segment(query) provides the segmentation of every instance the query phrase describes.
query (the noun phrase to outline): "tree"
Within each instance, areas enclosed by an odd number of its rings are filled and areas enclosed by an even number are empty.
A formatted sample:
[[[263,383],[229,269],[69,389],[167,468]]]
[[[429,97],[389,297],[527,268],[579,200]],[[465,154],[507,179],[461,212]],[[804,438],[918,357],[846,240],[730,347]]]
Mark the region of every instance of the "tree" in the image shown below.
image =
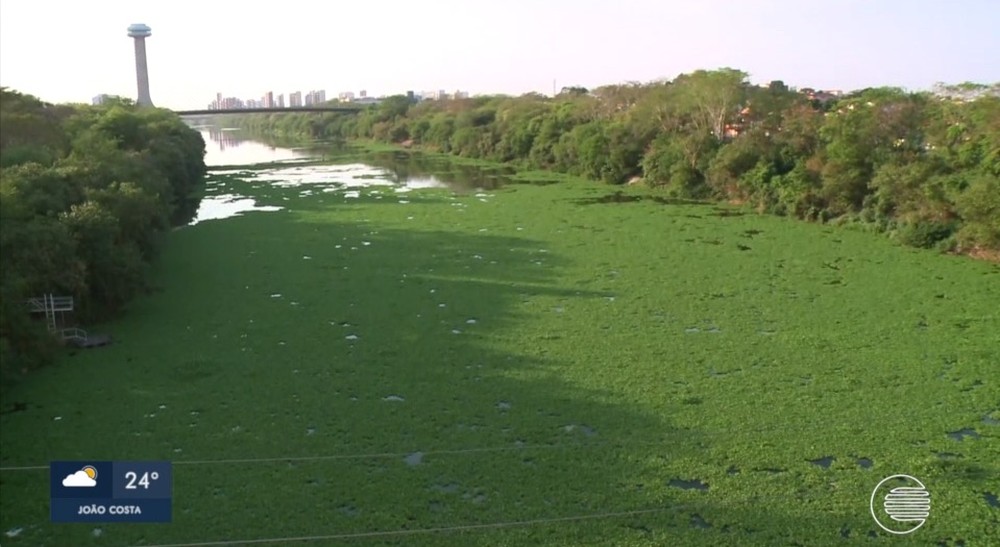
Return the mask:
[[[688,116],[695,131],[699,132],[708,131],[718,140],[724,140],[726,124],[731,122],[738,113],[746,95],[746,82],[748,75],[744,72],[729,68],[712,71],[700,70],[688,75],[682,75],[675,80],[673,86],[675,93],[674,97]]]
[[[168,218],[181,225],[193,215],[204,180],[204,143],[199,134],[170,112],[156,109],[138,109],[125,100],[101,107],[48,105],[32,97],[3,89],[0,94],[0,254],[3,258],[0,279],[0,373],[6,382],[11,372],[45,363],[54,339],[29,318],[24,306],[25,299],[49,292],[77,297],[82,318],[105,317],[120,308],[143,287],[146,266],[155,256],[157,239],[169,228]]]
[[[824,222],[837,218],[862,222],[912,245],[946,248],[956,242],[963,246],[995,245],[991,180],[1000,179],[1000,96],[997,85],[962,84],[944,89],[954,96],[950,99],[888,87],[865,89],[829,102],[809,101],[810,88],[795,91],[779,79],[764,86],[749,86],[745,72],[725,68],[684,73],[672,80],[608,85],[589,90],[578,86],[565,87],[555,98],[530,93],[519,97],[483,96],[465,100],[425,101],[406,107],[391,101],[355,116],[333,114],[305,122],[301,115],[249,116],[239,123],[277,135],[296,134],[304,138],[319,134],[397,141],[407,137],[430,149],[571,173],[616,185],[639,173],[646,182],[679,196],[744,201],[758,210]],[[119,181],[140,179],[116,176]]]
[[[1000,250],[1000,181],[995,177],[981,175],[972,182],[967,190],[960,195],[957,201],[957,211],[964,221],[958,233],[959,244],[968,248],[980,248]]]

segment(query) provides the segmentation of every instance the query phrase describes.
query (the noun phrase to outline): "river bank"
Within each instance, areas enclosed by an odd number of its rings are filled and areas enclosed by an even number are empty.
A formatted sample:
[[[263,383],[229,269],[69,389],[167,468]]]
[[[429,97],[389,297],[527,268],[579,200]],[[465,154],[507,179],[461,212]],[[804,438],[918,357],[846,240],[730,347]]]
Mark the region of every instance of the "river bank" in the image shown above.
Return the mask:
[[[491,166],[425,165],[414,154],[399,154],[396,164],[367,163],[354,154],[331,158],[320,166],[292,160],[212,171],[205,197],[247,199],[262,210],[206,219],[171,234],[152,277],[159,290],[136,301],[127,315],[107,325],[117,344],[70,356],[32,376],[9,395],[24,408],[0,415],[4,487],[0,492],[0,529],[18,532],[4,543],[76,545],[92,540],[96,528],[53,525],[47,511],[47,465],[58,454],[86,454],[94,458],[173,461],[175,494],[173,526],[100,527],[103,542],[124,545],[364,535],[429,546],[452,540],[465,545],[607,545],[833,543],[877,531],[865,502],[880,478],[903,470],[925,479],[962,512],[927,529],[935,541],[955,536],[986,543],[994,512],[988,478],[999,472],[997,386],[991,383],[1000,328],[992,303],[1000,299],[997,275],[989,265],[903,248],[877,236],[702,204],[679,203],[579,179],[550,184],[484,183],[506,175]]]

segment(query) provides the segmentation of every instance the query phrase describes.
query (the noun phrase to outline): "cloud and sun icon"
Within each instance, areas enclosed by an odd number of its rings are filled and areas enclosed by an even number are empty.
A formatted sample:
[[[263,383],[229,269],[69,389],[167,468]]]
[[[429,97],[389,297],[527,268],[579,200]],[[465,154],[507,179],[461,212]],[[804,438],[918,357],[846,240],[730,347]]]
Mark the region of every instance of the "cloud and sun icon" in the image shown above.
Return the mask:
[[[65,487],[92,487],[96,486],[97,471],[95,467],[87,465],[72,474],[68,475],[63,479],[62,484]]]

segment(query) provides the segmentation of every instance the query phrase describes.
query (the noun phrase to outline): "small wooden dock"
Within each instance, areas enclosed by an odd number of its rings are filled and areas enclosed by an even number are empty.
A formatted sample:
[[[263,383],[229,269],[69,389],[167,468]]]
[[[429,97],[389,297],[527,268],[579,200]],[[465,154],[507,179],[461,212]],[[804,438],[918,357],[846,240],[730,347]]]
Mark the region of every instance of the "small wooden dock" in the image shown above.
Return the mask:
[[[67,342],[79,348],[86,349],[109,345],[112,341],[111,336],[106,334],[89,334],[82,338],[73,338]]]

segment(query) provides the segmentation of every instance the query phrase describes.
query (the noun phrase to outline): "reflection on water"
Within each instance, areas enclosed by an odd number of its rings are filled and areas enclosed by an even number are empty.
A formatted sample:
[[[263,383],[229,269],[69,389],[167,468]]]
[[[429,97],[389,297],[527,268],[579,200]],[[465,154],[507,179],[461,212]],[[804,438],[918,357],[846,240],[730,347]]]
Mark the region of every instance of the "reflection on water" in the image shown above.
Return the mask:
[[[358,189],[374,186],[392,187],[396,193],[428,188],[444,188],[460,193],[472,193],[492,190],[514,182],[515,169],[509,166],[458,164],[441,155],[402,150],[393,152],[363,152],[343,143],[315,142],[304,148],[288,148],[267,144],[239,129],[198,126],[207,144],[206,164],[210,167],[233,166],[233,169],[211,171],[216,175],[229,175],[277,187],[312,186],[322,193],[347,191],[352,198]],[[249,165],[274,164],[261,169],[239,169],[241,165]],[[317,160],[314,164],[303,160]]]
[[[207,166],[234,166],[230,169],[210,171],[215,178],[207,183],[208,196],[203,199],[191,226],[209,220],[223,219],[254,211],[279,211],[285,207],[260,206],[250,197],[234,194],[226,176],[247,181],[258,187],[288,188],[303,187],[298,193],[300,198],[322,195],[340,195],[345,199],[360,198],[364,189],[375,187],[386,188],[395,193],[403,193],[419,189],[443,188],[459,192],[475,191],[496,188],[506,181],[507,171],[503,169],[457,166],[440,157],[404,152],[363,155],[362,162],[345,163],[345,148],[316,143],[308,149],[292,149],[269,145],[249,138],[241,130],[202,126],[197,128],[207,142],[206,161]],[[306,165],[294,160],[318,159],[331,163]],[[241,165],[249,166],[269,163],[276,164],[260,168],[240,169]],[[370,193],[378,199],[385,195],[374,189]],[[480,201],[486,201],[488,194],[476,193]],[[399,199],[399,204],[408,204],[407,200]],[[287,195],[280,198],[288,202]]]
[[[302,159],[309,158],[310,154],[304,151],[277,147],[246,138],[239,129],[208,127],[199,129],[206,144],[205,164],[209,167],[227,165],[249,165],[261,163]]]
[[[254,211],[278,211],[283,207],[271,206],[257,206],[253,199],[230,194],[204,197],[201,202],[195,218],[188,225],[194,225],[204,221],[223,219],[238,216],[245,212]]]
[[[416,189],[431,188],[454,188],[455,186],[432,176],[412,177],[400,178],[385,168],[359,163],[343,164],[296,166],[284,166],[275,168],[255,170],[253,174],[244,175],[258,182],[265,182],[274,187],[287,188],[307,185],[312,186],[325,187],[324,192],[334,191],[338,189],[356,189],[377,186],[393,186],[396,192],[404,192]]]
[[[238,129],[212,127],[211,125],[208,129],[209,138],[212,142],[218,144],[219,152],[223,152],[228,148],[236,148],[246,140],[240,137]]]
[[[207,144],[206,163],[209,167],[249,165],[268,163],[286,163],[280,167],[257,171],[252,175],[256,180],[269,182],[274,185],[296,186],[302,184],[332,184],[354,187],[395,185],[401,191],[423,188],[448,188],[458,192],[491,190],[510,183],[515,171],[512,167],[464,165],[454,163],[443,157],[408,151],[386,152],[365,154],[364,164],[337,165],[338,157],[342,157],[347,147],[317,142],[306,148],[285,148],[260,142],[239,129],[197,126]],[[330,161],[329,165],[296,165],[298,160],[316,159]],[[243,174],[238,171],[215,171],[216,174]]]

